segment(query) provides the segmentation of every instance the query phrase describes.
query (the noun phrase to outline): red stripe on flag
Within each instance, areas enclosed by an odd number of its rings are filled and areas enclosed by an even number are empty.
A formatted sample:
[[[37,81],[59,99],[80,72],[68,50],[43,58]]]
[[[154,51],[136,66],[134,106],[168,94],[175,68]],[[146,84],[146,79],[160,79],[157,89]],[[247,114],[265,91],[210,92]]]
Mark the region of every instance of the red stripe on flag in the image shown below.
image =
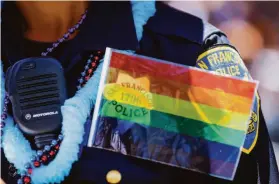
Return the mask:
[[[256,83],[254,83],[237,79],[213,74],[208,72],[199,70],[192,67],[182,66],[174,64],[163,62],[154,62],[154,59],[146,57],[141,57],[132,55],[128,55],[116,52],[112,52],[110,64],[110,67],[121,69],[126,71],[130,73],[140,73],[142,76],[149,75],[159,79],[171,80],[187,85],[191,85],[211,89],[233,94],[241,96],[250,98],[250,99],[254,97],[254,90],[256,87]]]

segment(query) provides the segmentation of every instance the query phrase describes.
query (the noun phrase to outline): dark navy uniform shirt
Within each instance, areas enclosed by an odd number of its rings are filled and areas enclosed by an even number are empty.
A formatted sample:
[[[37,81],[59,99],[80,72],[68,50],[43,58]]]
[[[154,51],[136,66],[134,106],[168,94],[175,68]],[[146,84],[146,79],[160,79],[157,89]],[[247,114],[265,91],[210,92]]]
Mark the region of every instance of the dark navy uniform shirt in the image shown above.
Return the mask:
[[[83,55],[91,51],[104,50],[108,47],[124,50],[136,50],[137,53],[186,65],[195,66],[198,56],[205,50],[213,45],[224,44],[230,44],[224,34],[209,24],[194,16],[175,10],[160,2],[155,3],[157,10],[154,16],[150,18],[144,28],[142,41],[138,42],[135,30],[130,2],[91,2],[88,15],[77,36],[73,39],[65,43],[50,55],[60,60],[66,72],[67,87],[70,98],[76,91],[77,81],[85,65],[86,61]],[[71,171],[70,176],[65,179],[64,183],[106,183],[106,175],[108,171],[116,169],[122,174],[122,178],[121,183],[162,183],[214,183],[227,184],[231,183],[248,184],[266,184],[270,183],[274,184],[279,183],[278,170],[264,119],[260,110],[260,119],[258,139],[256,145],[250,154],[242,153],[241,157],[234,181],[227,181],[191,171],[172,167],[152,162],[126,156],[116,153],[104,150],[84,147],[81,153],[79,161],[74,164]],[[22,27],[23,19],[13,2],[5,2],[2,7],[2,58],[5,69],[13,63],[23,58],[34,56],[38,56],[52,43],[36,43],[25,40],[22,36]],[[8,179],[7,172],[7,165],[2,151],[2,177],[6,182]],[[7,182],[12,184],[12,179]]]

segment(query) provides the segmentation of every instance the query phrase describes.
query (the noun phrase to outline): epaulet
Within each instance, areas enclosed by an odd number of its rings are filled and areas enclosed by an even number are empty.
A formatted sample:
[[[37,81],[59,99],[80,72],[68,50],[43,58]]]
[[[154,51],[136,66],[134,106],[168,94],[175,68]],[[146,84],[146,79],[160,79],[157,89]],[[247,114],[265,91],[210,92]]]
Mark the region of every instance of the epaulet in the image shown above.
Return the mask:
[[[214,34],[225,35],[222,31],[200,18],[185,12],[180,11],[161,2],[156,2],[156,10],[154,2],[132,2],[133,10],[139,8],[139,12],[146,14],[147,15],[142,16],[136,11],[133,12],[138,36],[138,38],[141,38],[143,25],[146,24],[145,28],[161,35],[168,35],[183,38],[201,45],[203,45],[207,38]],[[144,17],[144,24],[139,21],[141,16]],[[141,7],[149,7],[149,9],[142,10]]]

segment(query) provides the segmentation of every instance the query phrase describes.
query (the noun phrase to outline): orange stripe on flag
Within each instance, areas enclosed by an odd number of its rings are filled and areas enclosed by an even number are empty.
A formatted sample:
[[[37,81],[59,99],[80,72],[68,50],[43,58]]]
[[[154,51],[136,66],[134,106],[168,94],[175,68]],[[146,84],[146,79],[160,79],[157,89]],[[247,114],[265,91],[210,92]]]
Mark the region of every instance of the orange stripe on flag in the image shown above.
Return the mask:
[[[175,99],[179,99],[188,101],[192,101],[196,103],[202,104],[218,108],[246,114],[250,114],[250,109],[252,104],[252,100],[245,97],[232,94],[219,90],[215,90],[206,88],[187,85],[182,84],[174,81],[168,80],[163,80],[153,77],[149,75],[145,75],[145,77],[141,77],[135,73],[134,74],[129,72],[114,68],[109,68],[108,83],[117,83],[127,88],[132,88],[144,94],[147,93],[152,93],[167,96]],[[192,96],[191,100],[189,96],[190,92]],[[152,83],[152,85],[149,84]]]

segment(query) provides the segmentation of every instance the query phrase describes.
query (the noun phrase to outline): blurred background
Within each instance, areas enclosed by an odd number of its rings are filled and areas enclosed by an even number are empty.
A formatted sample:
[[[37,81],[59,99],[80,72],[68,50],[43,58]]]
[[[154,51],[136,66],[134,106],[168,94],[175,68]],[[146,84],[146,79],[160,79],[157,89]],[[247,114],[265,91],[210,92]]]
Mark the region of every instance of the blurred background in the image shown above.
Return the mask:
[[[232,43],[239,51],[253,78],[260,81],[259,91],[262,101],[262,107],[268,128],[274,147],[275,153],[277,157],[277,163],[279,163],[279,73],[279,10],[278,12],[279,2],[257,1],[249,1],[245,2],[235,1],[170,1],[167,3],[175,8],[195,15],[211,23],[226,33]]]
[[[259,81],[259,91],[262,102],[262,109],[274,147],[278,165],[279,165],[279,73],[279,10],[278,12],[279,2],[272,2],[264,1],[260,2],[256,1],[255,2],[249,1],[245,2],[235,1],[203,1],[189,1],[185,2],[177,1],[170,1],[169,5],[181,10],[197,16],[211,23],[226,33],[232,43],[238,50],[250,72],[253,78]]]

